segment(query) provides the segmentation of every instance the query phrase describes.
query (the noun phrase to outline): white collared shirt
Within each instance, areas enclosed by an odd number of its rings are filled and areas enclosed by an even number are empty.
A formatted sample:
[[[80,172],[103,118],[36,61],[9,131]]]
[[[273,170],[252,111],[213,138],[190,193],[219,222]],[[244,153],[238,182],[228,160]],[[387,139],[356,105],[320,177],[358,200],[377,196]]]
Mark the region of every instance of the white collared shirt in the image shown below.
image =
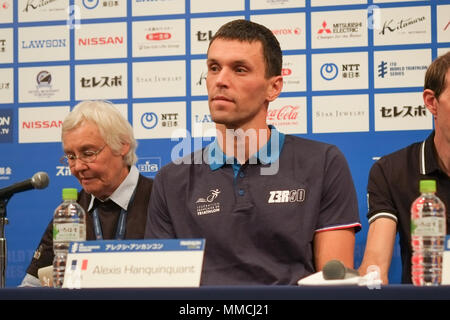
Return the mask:
[[[132,166],[128,175],[115,191],[111,195],[111,196],[104,200],[99,200],[103,202],[109,200],[111,200],[122,208],[122,209],[127,210],[130,201],[134,191],[137,185],[139,176],[139,172],[136,166]],[[95,198],[92,194],[90,203],[88,207],[88,212],[92,209],[94,202]]]

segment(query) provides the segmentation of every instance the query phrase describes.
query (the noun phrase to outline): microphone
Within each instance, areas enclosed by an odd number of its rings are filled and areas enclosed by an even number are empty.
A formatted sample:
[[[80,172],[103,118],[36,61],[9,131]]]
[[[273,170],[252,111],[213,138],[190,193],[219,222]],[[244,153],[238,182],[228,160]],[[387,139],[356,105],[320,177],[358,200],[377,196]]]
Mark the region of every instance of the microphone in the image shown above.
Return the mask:
[[[322,270],[323,278],[326,280],[331,280],[346,279],[360,276],[358,271],[353,269],[347,268],[341,261],[337,260],[329,260],[324,266]]]
[[[16,183],[8,187],[0,189],[0,199],[10,198],[15,193],[26,191],[32,189],[43,189],[47,187],[49,183],[49,178],[47,172],[38,172],[33,175],[33,177],[24,181]]]

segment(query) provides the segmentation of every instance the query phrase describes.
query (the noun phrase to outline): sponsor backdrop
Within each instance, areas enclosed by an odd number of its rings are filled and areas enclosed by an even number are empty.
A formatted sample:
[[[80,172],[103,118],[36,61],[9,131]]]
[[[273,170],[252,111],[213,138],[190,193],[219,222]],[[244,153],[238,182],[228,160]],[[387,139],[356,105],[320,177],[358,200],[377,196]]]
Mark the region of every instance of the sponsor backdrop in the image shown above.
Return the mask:
[[[69,169],[58,162],[62,154],[60,134],[62,120],[76,103],[85,99],[107,99],[113,101],[133,126],[138,143],[139,171],[152,178],[164,164],[211,141],[214,132],[207,106],[205,55],[209,39],[222,23],[242,17],[266,25],[279,38],[284,56],[283,70],[284,86],[282,96],[269,106],[268,120],[283,132],[336,144],[347,157],[357,189],[363,230],[356,236],[355,265],[359,266],[364,250],[368,227],[365,215],[367,211],[366,190],[368,171],[377,158],[426,137],[433,128],[432,117],[424,106],[421,96],[425,69],[436,56],[450,50],[450,1],[328,0],[233,0],[221,1],[199,0],[0,0],[0,188],[30,178],[36,171],[46,171],[50,178],[50,186],[43,190],[34,190],[14,195],[7,206],[9,224],[6,228],[8,247],[7,286],[19,285],[41,236],[61,199],[62,187],[80,187]],[[400,252],[396,247],[390,274],[393,282],[400,280]],[[183,148],[178,147],[182,138],[186,139]]]

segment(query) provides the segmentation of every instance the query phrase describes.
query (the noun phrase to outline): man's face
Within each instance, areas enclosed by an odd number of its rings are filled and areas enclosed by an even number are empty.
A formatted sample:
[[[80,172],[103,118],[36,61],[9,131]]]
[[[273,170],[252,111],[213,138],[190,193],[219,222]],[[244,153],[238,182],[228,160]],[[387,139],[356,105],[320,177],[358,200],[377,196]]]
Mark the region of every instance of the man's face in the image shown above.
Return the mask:
[[[435,116],[436,120],[435,125],[436,123],[436,130],[439,130],[443,137],[445,137],[446,141],[450,144],[450,68],[446,74],[446,87],[441,93],[438,99],[434,99],[434,104],[436,112]]]
[[[445,79],[446,79],[446,83],[445,90],[441,92],[439,99],[436,100],[438,115],[437,119],[439,127],[444,127],[449,136],[450,136],[450,70],[448,70]]]
[[[206,81],[209,99],[209,106],[212,120],[229,128],[252,127],[255,122],[265,122],[268,102],[274,100],[278,94],[274,96],[272,88],[274,79],[279,77],[266,78],[262,47],[261,42],[243,42],[236,40],[227,40],[218,38],[212,42],[209,48],[207,61],[208,73]]]
[[[90,122],[84,122],[82,125],[66,133],[63,137],[64,154],[71,154],[78,156],[87,151],[97,151],[104,147],[97,155],[94,162],[86,163],[78,159],[71,161],[69,164],[71,172],[78,180],[85,191],[100,199],[104,199],[110,196],[125,178],[128,173],[128,168],[123,159],[123,155],[127,153],[129,146],[124,145],[120,153],[118,154],[113,153],[101,136],[99,131],[96,125]]]

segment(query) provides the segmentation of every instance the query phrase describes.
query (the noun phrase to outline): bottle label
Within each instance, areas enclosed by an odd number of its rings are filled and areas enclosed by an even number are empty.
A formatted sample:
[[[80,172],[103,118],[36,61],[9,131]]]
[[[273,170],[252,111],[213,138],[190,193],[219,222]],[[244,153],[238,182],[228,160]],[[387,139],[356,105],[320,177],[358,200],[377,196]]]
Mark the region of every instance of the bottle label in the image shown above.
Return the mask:
[[[54,224],[53,229],[53,241],[56,242],[80,241],[84,241],[86,236],[83,237],[84,234],[85,236],[84,226],[77,223],[64,223],[62,224]]]
[[[445,218],[435,217],[421,217],[423,218],[411,219],[411,235],[416,236],[440,236],[445,235]]]

